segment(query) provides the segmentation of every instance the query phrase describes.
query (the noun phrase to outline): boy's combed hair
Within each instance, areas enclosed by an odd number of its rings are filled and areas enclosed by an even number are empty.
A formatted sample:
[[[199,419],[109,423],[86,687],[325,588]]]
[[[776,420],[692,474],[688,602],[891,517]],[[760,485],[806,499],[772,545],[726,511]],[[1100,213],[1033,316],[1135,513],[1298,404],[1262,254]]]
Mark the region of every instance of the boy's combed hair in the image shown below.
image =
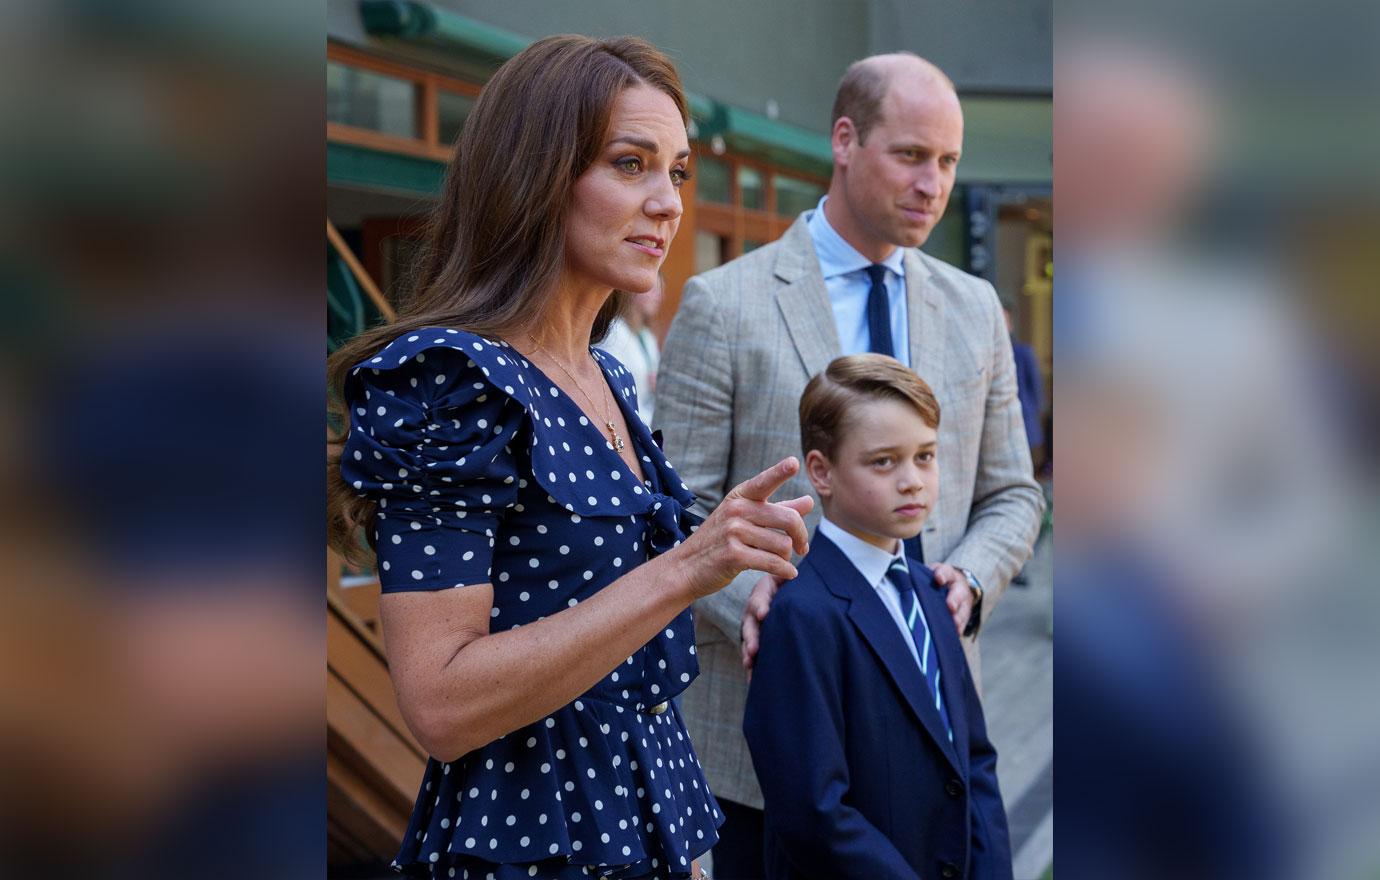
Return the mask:
[[[817,449],[827,457],[832,458],[851,410],[859,403],[874,400],[896,400],[913,407],[926,425],[938,430],[940,418],[940,407],[929,385],[913,371],[892,357],[879,354],[858,354],[835,358],[824,370],[809,381],[798,404],[803,455]]]

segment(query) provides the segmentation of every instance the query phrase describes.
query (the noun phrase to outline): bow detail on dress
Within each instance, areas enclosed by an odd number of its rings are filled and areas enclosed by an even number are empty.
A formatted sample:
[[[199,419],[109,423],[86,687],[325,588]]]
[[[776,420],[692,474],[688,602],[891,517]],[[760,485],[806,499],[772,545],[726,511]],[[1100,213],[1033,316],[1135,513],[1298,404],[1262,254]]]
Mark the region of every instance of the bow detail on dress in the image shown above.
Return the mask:
[[[703,518],[686,510],[684,506],[674,497],[653,492],[652,499],[653,503],[650,511],[651,525],[648,536],[649,558],[665,553],[685,539],[703,523]]]

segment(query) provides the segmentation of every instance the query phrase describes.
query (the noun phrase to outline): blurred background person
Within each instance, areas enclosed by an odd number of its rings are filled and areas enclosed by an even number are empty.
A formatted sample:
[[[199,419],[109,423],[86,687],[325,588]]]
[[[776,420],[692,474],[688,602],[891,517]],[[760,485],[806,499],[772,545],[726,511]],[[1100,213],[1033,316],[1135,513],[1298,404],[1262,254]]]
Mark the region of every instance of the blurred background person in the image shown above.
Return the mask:
[[[0,300],[6,308],[0,364],[0,483],[5,501],[0,553],[6,559],[0,639],[0,874],[9,876],[297,878],[319,870],[326,848],[321,834],[322,658],[319,497],[321,358],[301,341],[319,338],[319,120],[319,64],[300,64],[295,52],[319,52],[319,18],[283,6],[187,7],[172,23],[148,4],[52,7],[19,3],[0,10],[0,50],[7,86],[0,96]],[[316,447],[315,462],[296,459],[298,446]]]
[[[659,342],[650,325],[659,312],[665,286],[665,275],[659,272],[656,285],[649,291],[634,297],[621,315],[613,320],[603,340],[595,346],[615,356],[631,374],[637,390],[638,414],[646,425],[651,426],[655,404],[656,375],[660,357]]]
[[[1348,484],[1356,475],[1337,434],[1338,417],[1320,383],[1329,356],[1299,304],[1296,240],[1287,231],[1299,220],[1296,183],[1246,165],[1283,146],[1267,137],[1277,121],[1240,112],[1259,99],[1259,83],[1223,77],[1217,55],[1195,55],[1177,44],[1184,22],[1175,18],[1172,39],[1155,39],[1156,26],[1137,17],[1139,39],[1073,31],[1056,63],[1061,248],[1056,262],[1055,331],[1061,468],[1056,716],[1059,724],[1061,877],[1352,877],[1374,869],[1372,829],[1377,803],[1355,780],[1375,768],[1375,712],[1353,696],[1368,687],[1374,652],[1349,634],[1376,621],[1374,600],[1356,592],[1358,512]]]
[[[1013,329],[1013,320],[1010,308],[1004,305],[1002,310],[1011,342],[1015,364],[1018,397],[1021,403],[1022,415],[1033,466],[1037,475],[1041,471],[1043,463],[1041,454],[1045,439],[1043,430],[1044,410],[1044,378],[1040,369],[1037,355],[1032,346],[1018,339]]]

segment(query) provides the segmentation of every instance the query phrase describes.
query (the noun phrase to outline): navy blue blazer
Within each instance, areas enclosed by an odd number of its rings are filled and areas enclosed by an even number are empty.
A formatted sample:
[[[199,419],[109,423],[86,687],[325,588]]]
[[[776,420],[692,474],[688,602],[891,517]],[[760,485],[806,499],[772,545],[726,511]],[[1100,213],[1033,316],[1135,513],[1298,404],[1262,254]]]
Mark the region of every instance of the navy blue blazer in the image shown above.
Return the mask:
[[[1010,880],[1012,872],[1008,827],[996,777],[996,753],[987,736],[982,710],[943,593],[932,586],[933,571],[911,559],[909,563],[935,643],[954,740],[951,744],[905,638],[875,591],[834,543],[817,532],[795,578],[777,594],[763,628],[761,645],[750,683],[744,729],[765,802],[767,876],[772,880],[803,878],[971,878],[975,880]]]

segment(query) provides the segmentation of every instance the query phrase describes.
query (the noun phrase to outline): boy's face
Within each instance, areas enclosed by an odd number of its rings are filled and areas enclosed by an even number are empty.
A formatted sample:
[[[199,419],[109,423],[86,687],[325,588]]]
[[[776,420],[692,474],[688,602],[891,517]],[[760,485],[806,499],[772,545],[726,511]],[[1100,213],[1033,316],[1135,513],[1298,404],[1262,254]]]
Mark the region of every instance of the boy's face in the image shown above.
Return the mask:
[[[890,552],[895,549],[895,541],[917,535],[938,497],[937,434],[912,407],[899,401],[882,399],[856,403],[850,410],[832,460],[815,449],[806,455],[806,472],[822,501],[825,513],[831,521],[863,540]]]

